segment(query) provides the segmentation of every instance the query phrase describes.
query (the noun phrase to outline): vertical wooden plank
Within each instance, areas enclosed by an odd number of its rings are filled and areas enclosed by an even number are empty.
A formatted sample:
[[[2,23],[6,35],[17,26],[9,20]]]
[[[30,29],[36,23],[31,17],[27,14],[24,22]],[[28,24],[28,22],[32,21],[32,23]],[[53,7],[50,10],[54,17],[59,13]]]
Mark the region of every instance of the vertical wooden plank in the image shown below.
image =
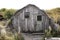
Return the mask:
[[[34,31],[34,25],[33,14],[31,16],[31,21],[32,25],[31,23],[32,26],[30,30],[33,31]]]
[[[19,17],[18,15],[18,32],[19,34],[21,29],[20,28]]]
[[[27,25],[27,19],[25,19],[25,27],[26,29],[24,30],[28,31],[27,28],[28,30]]]
[[[28,19],[27,18],[23,18],[25,19],[25,27],[26,29],[24,30],[28,31],[28,25],[27,27],[28,23]],[[25,15],[25,12],[28,12],[27,7],[24,12]]]

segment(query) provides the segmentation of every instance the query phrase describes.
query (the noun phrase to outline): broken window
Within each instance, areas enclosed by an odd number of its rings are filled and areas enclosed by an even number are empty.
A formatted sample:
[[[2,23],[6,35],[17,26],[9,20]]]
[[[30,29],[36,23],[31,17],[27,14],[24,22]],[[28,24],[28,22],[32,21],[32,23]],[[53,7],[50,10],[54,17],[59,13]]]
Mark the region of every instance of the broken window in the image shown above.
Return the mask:
[[[42,20],[42,16],[40,15],[37,16],[37,21],[41,21]]]
[[[25,13],[24,17],[27,18],[29,18],[29,14],[31,14],[29,12],[25,12]]]

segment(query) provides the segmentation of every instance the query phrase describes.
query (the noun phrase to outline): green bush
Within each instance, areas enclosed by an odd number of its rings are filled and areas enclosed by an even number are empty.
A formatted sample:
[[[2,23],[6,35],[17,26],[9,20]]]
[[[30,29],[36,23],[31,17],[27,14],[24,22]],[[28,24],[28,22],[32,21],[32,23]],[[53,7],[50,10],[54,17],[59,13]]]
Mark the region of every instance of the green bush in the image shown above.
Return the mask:
[[[48,37],[52,37],[52,33],[51,32],[52,30],[50,26],[49,29],[45,30],[45,37],[50,38]]]
[[[24,40],[24,39],[21,34],[21,33],[17,34],[16,34],[14,38],[16,39],[14,40]]]

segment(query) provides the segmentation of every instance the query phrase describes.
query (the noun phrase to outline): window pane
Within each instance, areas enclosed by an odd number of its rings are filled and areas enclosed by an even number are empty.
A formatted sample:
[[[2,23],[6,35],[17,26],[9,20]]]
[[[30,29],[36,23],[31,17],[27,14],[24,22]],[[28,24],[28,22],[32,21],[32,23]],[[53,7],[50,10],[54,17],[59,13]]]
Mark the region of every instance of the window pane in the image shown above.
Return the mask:
[[[25,12],[25,13],[24,17],[27,18],[29,18],[29,14],[31,14],[29,12]]]
[[[37,16],[37,21],[41,21],[42,20],[42,16],[40,15]]]
[[[29,15],[25,15],[25,18],[29,18]]]

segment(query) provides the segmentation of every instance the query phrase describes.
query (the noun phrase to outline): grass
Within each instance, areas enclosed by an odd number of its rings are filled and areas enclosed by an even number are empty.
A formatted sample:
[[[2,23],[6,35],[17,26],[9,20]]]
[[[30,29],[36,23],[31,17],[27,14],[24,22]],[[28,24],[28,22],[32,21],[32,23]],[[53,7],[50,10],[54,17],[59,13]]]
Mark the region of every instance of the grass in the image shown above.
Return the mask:
[[[3,31],[2,34],[0,31],[0,40],[23,40],[25,39],[21,36],[20,32],[19,34],[17,33],[13,34],[12,32],[6,32],[6,35]],[[9,20],[7,21],[0,21],[0,27],[1,29],[5,29],[6,25],[7,22],[7,24],[11,21]]]
[[[23,40],[25,39],[21,36],[20,32],[19,34],[15,33],[17,34],[10,33],[12,32],[7,32],[7,34],[5,35],[0,35],[0,40]]]

